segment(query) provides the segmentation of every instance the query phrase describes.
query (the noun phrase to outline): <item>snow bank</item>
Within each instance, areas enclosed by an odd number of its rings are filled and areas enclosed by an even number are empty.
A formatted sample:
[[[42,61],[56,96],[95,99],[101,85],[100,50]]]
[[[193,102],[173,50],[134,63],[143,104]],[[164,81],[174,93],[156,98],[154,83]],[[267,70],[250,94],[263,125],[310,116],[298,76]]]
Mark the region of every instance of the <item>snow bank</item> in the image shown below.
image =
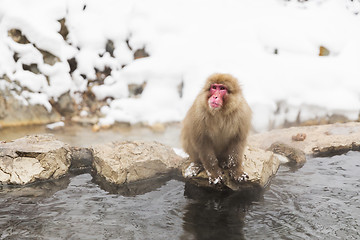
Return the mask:
[[[37,98],[27,92],[23,97],[30,102],[43,102],[43,96],[56,99],[65,92],[85,91],[91,79],[95,79],[95,68],[101,70],[108,66],[113,70],[103,85],[92,87],[97,99],[113,98],[109,105],[100,109],[104,115],[99,124],[111,124],[116,121],[133,123],[140,122],[151,124],[158,122],[181,121],[207,76],[215,72],[226,72],[235,75],[241,83],[246,97],[254,112],[253,124],[256,130],[261,131],[286,121],[303,120],[339,113],[351,119],[358,119],[360,104],[360,72],[357,67],[360,62],[360,19],[357,14],[360,4],[333,0],[319,0],[301,4],[296,1],[266,0],[223,1],[213,0],[202,1],[130,0],[117,1],[113,0],[100,1],[90,0],[77,1],[59,0],[55,2],[44,0],[1,0],[0,5],[0,76],[6,74],[10,79],[41,97]],[[20,29],[32,44],[20,44],[13,41],[6,32],[13,28]],[[141,97],[130,99],[127,85],[147,82]],[[46,64],[36,48],[48,51],[60,59],[55,65]],[[133,51],[144,47],[149,54],[148,58],[133,60]],[[69,33],[65,41],[59,33],[61,18],[65,18]],[[35,64],[43,75],[37,75],[23,69],[23,64]],[[78,68],[70,74],[69,58],[76,58]],[[113,57],[106,49],[106,44],[110,39],[114,45]],[[329,56],[319,56],[320,45],[329,50]],[[13,58],[15,52],[19,60]]]

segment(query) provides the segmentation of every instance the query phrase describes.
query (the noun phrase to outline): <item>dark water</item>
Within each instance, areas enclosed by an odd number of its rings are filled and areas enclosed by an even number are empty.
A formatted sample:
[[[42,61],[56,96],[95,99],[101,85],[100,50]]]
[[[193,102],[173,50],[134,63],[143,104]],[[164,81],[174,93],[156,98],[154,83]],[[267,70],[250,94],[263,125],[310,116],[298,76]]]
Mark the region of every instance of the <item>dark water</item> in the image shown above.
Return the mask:
[[[269,188],[262,194],[246,195],[211,193],[197,189],[177,179],[163,179],[156,181],[149,186],[134,185],[115,190],[110,187],[97,184],[89,173],[66,177],[59,181],[43,183],[21,188],[0,188],[0,239],[360,239],[360,152],[351,152],[345,155],[328,158],[309,159],[305,166],[295,171],[285,166],[281,167]]]

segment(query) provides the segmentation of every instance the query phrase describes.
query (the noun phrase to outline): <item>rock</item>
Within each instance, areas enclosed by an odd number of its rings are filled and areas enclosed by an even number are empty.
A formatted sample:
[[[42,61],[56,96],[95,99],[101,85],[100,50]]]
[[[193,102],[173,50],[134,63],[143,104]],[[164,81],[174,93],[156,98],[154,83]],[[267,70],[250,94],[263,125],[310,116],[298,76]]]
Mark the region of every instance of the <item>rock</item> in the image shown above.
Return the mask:
[[[38,65],[34,63],[28,65],[26,64],[22,64],[23,70],[29,71],[34,73],[35,74],[41,74],[40,70],[38,69]]]
[[[109,53],[111,57],[114,57],[114,53],[113,55],[115,48],[114,43],[113,41],[109,39],[106,44],[105,49],[105,51]]]
[[[119,184],[128,183],[164,175],[164,174],[168,174],[178,169],[184,160],[175,153],[172,148],[156,142],[128,141],[123,142],[116,142],[100,145],[93,147],[93,151],[94,161],[93,166],[97,173],[110,183]]]
[[[66,19],[64,18],[61,19],[57,21],[61,24],[61,27],[59,33],[62,36],[65,41],[67,40],[67,37],[69,33],[68,29],[66,25]]]
[[[52,103],[53,107],[63,116],[67,116],[73,114],[75,111],[75,102],[71,96],[70,97],[70,92],[66,92],[59,97],[57,101]]]
[[[67,60],[67,61],[69,65],[70,69],[69,73],[71,74],[76,70],[78,65],[77,61],[75,57],[73,57]]]
[[[0,184],[24,184],[31,183],[37,180],[57,179],[66,174],[70,165],[71,155],[68,146],[64,143],[55,139],[54,135],[36,135],[32,136],[28,136],[9,142],[4,142],[0,143]]]
[[[204,170],[200,171],[196,176],[188,177],[188,180],[193,184],[201,187],[212,188],[223,191],[225,190],[242,191],[252,189],[265,188],[269,184],[271,179],[276,173],[280,165],[280,161],[278,157],[271,152],[256,148],[252,147],[247,147],[244,154],[244,171],[249,175],[249,179],[246,182],[236,183],[230,180],[227,170],[224,170],[225,174],[224,173],[223,184],[209,185],[208,176]],[[191,167],[191,163],[187,162],[184,166],[182,172],[184,177],[187,177],[186,173],[189,167]]]
[[[149,57],[149,55],[145,49],[145,46],[144,48],[138,49],[134,52],[134,60],[142,58]]]
[[[249,182],[258,183],[261,187],[265,187],[269,184],[271,179],[276,173],[279,167],[280,163],[279,159],[272,153],[268,151],[264,151],[260,149],[252,147],[248,147],[244,154],[245,154],[244,171],[249,174]]]
[[[292,140],[295,141],[304,141],[306,138],[306,134],[304,133],[299,133],[297,134],[292,136]]]
[[[330,54],[330,53],[329,49],[325,48],[327,47],[321,46],[319,48],[319,56],[329,56]]]
[[[18,94],[11,92],[14,91],[7,88],[3,88],[5,89],[0,89],[0,126],[4,127],[25,125],[36,124],[45,124],[60,121],[61,117],[57,112],[52,109],[50,112],[42,105],[33,105],[29,104],[25,106],[23,102],[17,95]]]
[[[304,165],[306,161],[306,157],[305,153],[301,150],[284,143],[280,142],[275,142],[266,150],[271,151],[277,154],[279,154],[287,158],[288,159],[290,164],[292,165],[296,165],[300,166]]]
[[[106,66],[102,69],[99,69],[95,68],[95,71],[96,79],[92,80],[92,82],[96,83],[101,85],[104,84],[104,80],[109,76],[111,75],[112,69],[112,68]]]
[[[38,48],[38,49],[40,52],[42,54],[44,63],[52,66],[56,63],[61,61],[60,58],[45,50],[41,49]]]
[[[300,127],[295,127],[284,129],[279,129],[253,135],[249,136],[248,141],[249,145],[263,149],[268,149],[273,142],[279,141],[301,150],[306,154],[316,156],[331,156],[337,154],[341,154],[351,150],[356,151],[360,149],[360,122],[349,122],[347,123],[342,123],[323,125]],[[300,132],[306,134],[307,138],[303,141],[292,141],[291,136],[295,135]]]
[[[8,36],[12,38],[15,42],[22,44],[26,44],[30,43],[28,39],[27,39],[25,35],[22,34],[21,30],[17,29],[10,29],[8,32]]]
[[[317,146],[312,149],[314,157],[325,157],[329,156],[338,155],[344,154],[350,151],[360,151],[360,142],[358,141],[359,142],[354,142],[350,144],[346,144],[340,145],[342,144],[331,146],[327,146],[319,147]]]
[[[75,171],[79,171],[88,170],[92,168],[93,158],[93,152],[91,149],[87,148],[74,147],[70,147],[71,155],[72,156],[70,170]]]
[[[129,95],[131,97],[135,97],[142,94],[143,91],[146,86],[147,82],[143,82],[142,84],[130,84],[128,85]]]

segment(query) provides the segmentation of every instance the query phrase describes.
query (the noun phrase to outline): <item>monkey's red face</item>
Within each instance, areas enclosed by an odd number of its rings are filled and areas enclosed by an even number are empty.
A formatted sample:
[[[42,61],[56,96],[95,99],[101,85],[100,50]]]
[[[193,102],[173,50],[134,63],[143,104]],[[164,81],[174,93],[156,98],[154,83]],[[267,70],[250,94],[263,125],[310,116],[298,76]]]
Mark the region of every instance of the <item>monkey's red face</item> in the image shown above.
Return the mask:
[[[223,105],[224,100],[226,97],[228,93],[228,90],[226,86],[222,84],[211,84],[209,92],[210,97],[209,97],[208,101],[209,107],[214,109],[221,108]]]

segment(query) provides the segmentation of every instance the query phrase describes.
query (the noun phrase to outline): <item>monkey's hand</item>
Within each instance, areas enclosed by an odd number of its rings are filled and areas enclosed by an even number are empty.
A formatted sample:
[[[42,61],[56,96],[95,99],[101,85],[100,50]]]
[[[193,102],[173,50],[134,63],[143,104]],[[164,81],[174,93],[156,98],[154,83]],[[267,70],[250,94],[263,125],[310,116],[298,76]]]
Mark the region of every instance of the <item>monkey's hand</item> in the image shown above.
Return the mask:
[[[249,175],[245,172],[243,172],[239,175],[235,176],[230,176],[237,182],[244,182],[248,180],[249,179]]]
[[[198,175],[199,172],[203,169],[202,166],[193,162],[191,162],[191,163],[186,169],[184,173],[184,174],[186,178],[190,178],[195,176]]]

